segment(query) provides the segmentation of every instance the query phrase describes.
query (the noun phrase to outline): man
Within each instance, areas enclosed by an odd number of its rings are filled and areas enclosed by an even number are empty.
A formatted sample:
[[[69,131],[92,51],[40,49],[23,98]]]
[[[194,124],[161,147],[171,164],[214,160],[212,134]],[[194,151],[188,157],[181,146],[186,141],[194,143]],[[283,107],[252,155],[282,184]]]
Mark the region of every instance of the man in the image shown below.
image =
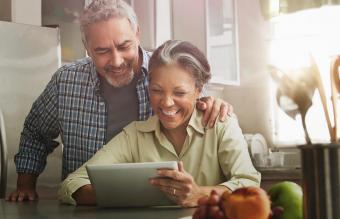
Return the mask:
[[[38,175],[42,172],[46,164],[46,157],[59,145],[54,139],[61,135],[63,146],[62,179],[79,167],[116,134],[120,132],[124,126],[135,120],[146,120],[152,113],[148,93],[148,62],[151,55],[140,47],[140,34],[135,13],[131,7],[121,0],[94,0],[84,11],[80,19],[80,24],[83,42],[90,57],[60,68],[54,75],[43,92],[34,103],[30,112],[26,119],[21,137],[19,151],[15,158],[18,176],[17,189],[8,196],[7,200],[13,201],[34,200],[38,198],[35,188]],[[205,111],[204,124],[213,124],[219,113],[223,121],[227,110],[227,104],[219,100],[215,101],[207,97],[205,102],[198,101],[197,107]]]

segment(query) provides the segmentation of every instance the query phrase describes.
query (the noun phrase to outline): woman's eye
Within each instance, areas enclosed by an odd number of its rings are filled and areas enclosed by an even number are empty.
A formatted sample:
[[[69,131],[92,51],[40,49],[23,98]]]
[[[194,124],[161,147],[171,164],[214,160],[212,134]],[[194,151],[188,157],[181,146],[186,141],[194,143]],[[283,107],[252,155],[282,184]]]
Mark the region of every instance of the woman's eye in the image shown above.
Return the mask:
[[[160,93],[162,91],[158,89],[152,89],[150,90],[154,93]]]

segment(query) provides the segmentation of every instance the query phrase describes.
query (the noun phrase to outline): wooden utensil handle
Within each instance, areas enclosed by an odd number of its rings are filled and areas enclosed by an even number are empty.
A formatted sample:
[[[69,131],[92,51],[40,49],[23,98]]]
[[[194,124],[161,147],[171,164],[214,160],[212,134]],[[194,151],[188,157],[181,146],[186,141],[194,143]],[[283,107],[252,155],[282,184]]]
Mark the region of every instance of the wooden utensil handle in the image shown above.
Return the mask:
[[[331,98],[333,107],[334,121],[334,130],[333,128],[334,135],[334,139],[335,141],[339,141],[338,131],[339,127],[338,120],[338,105],[337,107],[340,90],[340,74],[339,70],[340,62],[340,56],[337,56],[334,58],[333,59],[331,67],[331,78],[330,76],[331,82],[331,93],[332,97]]]

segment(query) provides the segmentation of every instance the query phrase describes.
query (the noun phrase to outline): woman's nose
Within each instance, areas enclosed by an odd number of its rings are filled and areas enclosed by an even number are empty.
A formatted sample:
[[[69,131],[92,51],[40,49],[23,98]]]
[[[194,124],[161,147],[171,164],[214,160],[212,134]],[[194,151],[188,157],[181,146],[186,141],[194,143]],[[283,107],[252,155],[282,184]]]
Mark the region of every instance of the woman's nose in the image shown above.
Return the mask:
[[[168,107],[173,105],[174,103],[174,101],[172,97],[173,96],[167,95],[163,97],[163,101],[162,101],[164,106]]]

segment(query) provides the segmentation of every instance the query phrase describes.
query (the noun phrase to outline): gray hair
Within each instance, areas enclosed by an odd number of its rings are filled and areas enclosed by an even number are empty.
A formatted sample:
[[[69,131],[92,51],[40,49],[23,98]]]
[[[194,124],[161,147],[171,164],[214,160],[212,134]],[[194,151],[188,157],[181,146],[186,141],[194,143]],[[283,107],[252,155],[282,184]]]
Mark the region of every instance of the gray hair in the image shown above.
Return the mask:
[[[97,22],[104,21],[108,20],[112,18],[127,18],[131,25],[131,27],[136,33],[138,25],[137,17],[132,7],[125,2],[121,0],[94,0],[85,8],[80,17],[80,27],[82,39],[83,43],[86,45],[86,37],[85,32],[87,27],[92,24]]]
[[[196,88],[202,91],[204,85],[208,82],[211,77],[210,66],[206,57],[197,47],[186,41],[174,40],[169,40],[156,49],[150,59],[149,66],[150,78],[152,77],[152,73],[156,68],[168,65],[176,64],[183,68],[191,73],[195,81]]]

